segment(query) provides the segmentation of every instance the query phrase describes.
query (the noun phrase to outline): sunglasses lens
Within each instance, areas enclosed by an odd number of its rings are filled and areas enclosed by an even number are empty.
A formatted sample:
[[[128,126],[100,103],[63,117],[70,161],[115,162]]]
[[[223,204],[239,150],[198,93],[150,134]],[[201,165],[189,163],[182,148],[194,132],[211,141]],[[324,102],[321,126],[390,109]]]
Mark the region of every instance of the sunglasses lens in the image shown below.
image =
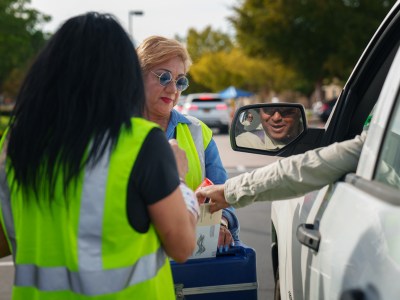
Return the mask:
[[[189,83],[187,77],[183,77],[185,76],[181,77],[176,81],[176,86],[179,91],[183,91],[186,90],[189,85]]]
[[[277,112],[278,113],[283,117],[289,116],[295,114],[296,112],[296,108],[270,108],[267,107],[263,108],[263,110],[264,113],[272,116],[273,115]]]
[[[166,72],[162,73],[159,77],[159,81],[162,86],[167,86],[172,80],[172,74],[168,72]]]
[[[263,112],[266,114],[271,115],[275,112],[275,108],[264,107],[263,109],[262,107]]]
[[[168,86],[172,80],[173,81],[174,81],[176,85],[177,90],[182,91],[186,90],[187,89],[189,85],[188,78],[184,76],[180,77],[175,81],[173,78],[172,74],[169,72],[164,72],[159,75],[153,72],[159,79],[159,83],[163,86]]]
[[[294,115],[296,113],[296,109],[284,109],[280,112],[283,117],[290,116]]]

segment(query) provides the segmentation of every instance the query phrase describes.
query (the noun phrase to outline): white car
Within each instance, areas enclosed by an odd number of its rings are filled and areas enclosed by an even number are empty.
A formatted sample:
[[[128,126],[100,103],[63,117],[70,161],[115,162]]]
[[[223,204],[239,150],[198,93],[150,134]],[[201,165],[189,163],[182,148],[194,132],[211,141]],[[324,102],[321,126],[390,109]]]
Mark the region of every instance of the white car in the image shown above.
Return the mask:
[[[218,128],[221,133],[228,133],[230,124],[230,116],[228,107],[224,100],[216,93],[195,93],[193,94],[188,94],[185,99],[181,111],[184,114],[190,115],[195,117],[202,121],[211,128]]]
[[[273,155],[288,156],[341,141],[350,139],[362,132],[364,123],[374,107],[374,114],[355,174],[346,174],[340,181],[333,183],[299,198],[273,202],[271,210],[272,232],[272,257],[275,281],[275,299],[305,300],[314,299],[400,299],[400,286],[397,281],[400,277],[400,50],[400,2],[397,2],[382,23],[363,53],[346,84],[324,128],[306,128],[298,138],[274,153],[255,149],[238,147],[235,143],[235,132],[231,132],[232,147],[234,150]],[[391,180],[377,167],[384,163],[392,173]],[[236,124],[247,108],[243,106],[236,114],[232,124]],[[274,104],[261,104],[257,107],[269,106],[273,108]]]
[[[182,112],[183,107],[186,97],[187,96],[183,96],[181,95],[178,100],[176,106],[175,104],[174,109],[178,111],[178,112]]]

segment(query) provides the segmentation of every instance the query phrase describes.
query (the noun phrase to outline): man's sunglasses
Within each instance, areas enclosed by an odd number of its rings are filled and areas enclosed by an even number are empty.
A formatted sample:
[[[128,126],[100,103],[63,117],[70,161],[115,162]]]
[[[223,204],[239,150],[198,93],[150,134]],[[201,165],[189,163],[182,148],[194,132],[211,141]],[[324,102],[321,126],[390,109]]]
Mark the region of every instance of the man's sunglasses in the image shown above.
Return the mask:
[[[180,77],[176,80],[174,80],[172,75],[171,72],[167,71],[164,72],[160,74],[160,75],[152,71],[151,72],[160,79],[159,80],[160,85],[164,86],[164,87],[168,85],[169,83],[173,81],[175,83],[177,90],[181,92],[187,89],[189,85],[189,81],[187,77],[186,76],[182,76]]]
[[[264,113],[272,116],[273,115],[277,112],[283,117],[290,116],[296,114],[297,110],[297,108],[285,108],[267,107],[263,107],[262,109]]]

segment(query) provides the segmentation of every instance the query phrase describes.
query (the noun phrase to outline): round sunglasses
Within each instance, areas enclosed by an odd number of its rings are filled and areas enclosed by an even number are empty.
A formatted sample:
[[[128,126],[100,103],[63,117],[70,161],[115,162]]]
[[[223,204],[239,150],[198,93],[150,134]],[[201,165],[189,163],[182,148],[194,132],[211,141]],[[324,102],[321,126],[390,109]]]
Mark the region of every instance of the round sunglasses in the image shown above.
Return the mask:
[[[295,108],[286,108],[268,107],[263,107],[262,110],[264,113],[272,116],[273,115],[277,112],[283,117],[291,116],[297,113],[299,109]]]
[[[173,81],[175,83],[177,90],[181,92],[187,89],[189,85],[189,81],[187,77],[186,76],[182,76],[180,77],[176,80],[174,80],[172,75],[171,72],[167,71],[161,73],[160,75],[152,71],[150,72],[152,73],[159,78],[159,81],[160,85],[164,86],[164,87],[168,85],[169,83]]]

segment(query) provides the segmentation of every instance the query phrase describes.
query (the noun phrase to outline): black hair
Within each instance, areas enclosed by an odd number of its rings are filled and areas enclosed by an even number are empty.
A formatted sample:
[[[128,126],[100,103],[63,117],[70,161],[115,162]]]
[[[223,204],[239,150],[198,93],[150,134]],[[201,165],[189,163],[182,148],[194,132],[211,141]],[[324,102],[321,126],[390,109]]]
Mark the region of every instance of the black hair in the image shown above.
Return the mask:
[[[138,58],[132,41],[113,15],[90,12],[67,20],[50,39],[38,56],[28,72],[17,97],[11,120],[7,152],[14,174],[14,180],[18,186],[36,193],[44,177],[49,184],[50,194],[54,195],[55,183],[58,173],[62,169],[63,187],[65,192],[70,183],[77,177],[86,164],[95,165],[108,146],[115,147],[121,128],[130,128],[130,119],[134,116],[142,116],[145,98],[144,87]]]

